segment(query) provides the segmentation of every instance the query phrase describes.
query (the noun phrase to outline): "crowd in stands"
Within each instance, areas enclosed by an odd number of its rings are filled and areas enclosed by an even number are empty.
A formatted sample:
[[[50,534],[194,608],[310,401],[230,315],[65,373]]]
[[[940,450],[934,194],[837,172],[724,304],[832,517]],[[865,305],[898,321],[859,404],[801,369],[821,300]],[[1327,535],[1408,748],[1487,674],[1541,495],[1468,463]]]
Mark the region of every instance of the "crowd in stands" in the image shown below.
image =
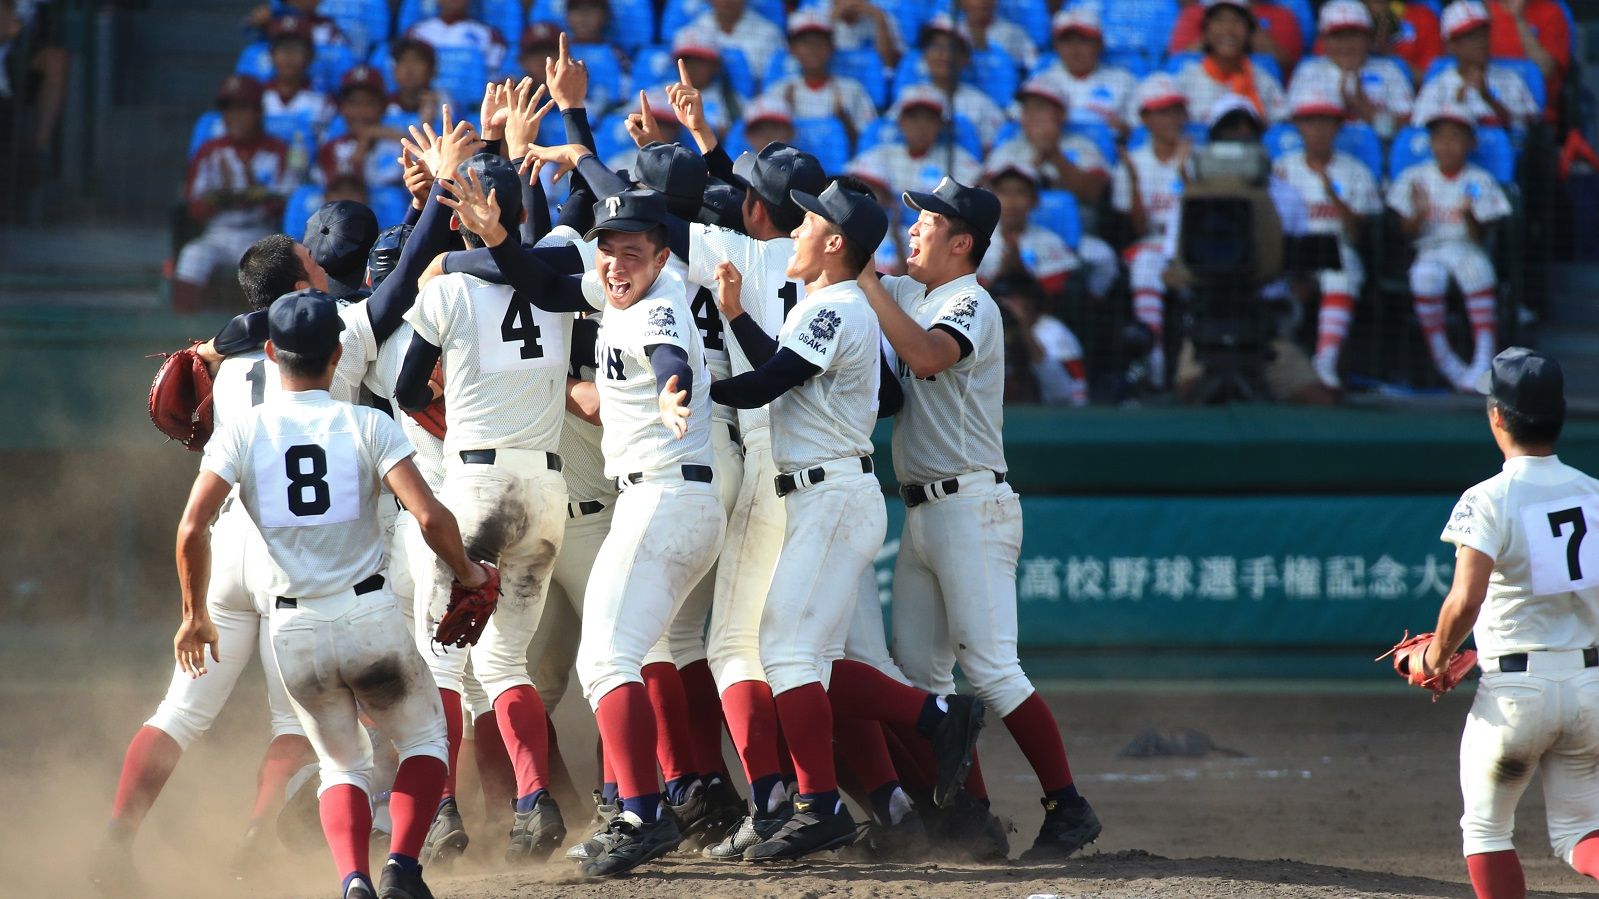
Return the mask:
[[[1182,311],[1168,301],[1167,270],[1188,155],[1210,137],[1220,110],[1244,111],[1275,162],[1274,177],[1297,194],[1308,231],[1339,235],[1344,267],[1318,276],[1302,300],[1317,328],[1304,370],[1322,398],[1341,390],[1340,347],[1369,292],[1360,246],[1388,218],[1387,242],[1414,248],[1408,277],[1413,309],[1443,384],[1466,391],[1493,354],[1503,297],[1490,239],[1496,222],[1515,221],[1517,159],[1532,128],[1559,129],[1573,46],[1569,12],[1560,0],[1416,0],[1278,0],[953,0],[946,2],[835,0],[277,0],[248,19],[255,39],[192,134],[186,200],[198,234],[178,255],[172,294],[179,309],[194,308],[212,272],[270,229],[298,235],[320,203],[340,198],[366,202],[385,226],[401,221],[412,198],[402,181],[399,139],[416,123],[475,117],[487,82],[528,77],[541,84],[562,34],[589,71],[588,111],[602,160],[627,169],[641,132],[673,141],[681,134],[664,88],[686,72],[730,154],[782,140],[815,154],[831,174],[851,174],[872,187],[895,224],[876,261],[884,271],[903,271],[906,190],[930,190],[944,177],[992,188],[1005,210],[980,273],[1016,325],[1014,397],[1044,403],[1081,404],[1089,399],[1082,344],[1054,313],[1068,293],[1090,304],[1124,304],[1152,337],[1140,376],[1155,391],[1182,377],[1165,359]],[[1444,326],[1450,287],[1463,299],[1473,334],[1469,353],[1458,355]],[[551,116],[539,143],[565,143],[561,123]]]

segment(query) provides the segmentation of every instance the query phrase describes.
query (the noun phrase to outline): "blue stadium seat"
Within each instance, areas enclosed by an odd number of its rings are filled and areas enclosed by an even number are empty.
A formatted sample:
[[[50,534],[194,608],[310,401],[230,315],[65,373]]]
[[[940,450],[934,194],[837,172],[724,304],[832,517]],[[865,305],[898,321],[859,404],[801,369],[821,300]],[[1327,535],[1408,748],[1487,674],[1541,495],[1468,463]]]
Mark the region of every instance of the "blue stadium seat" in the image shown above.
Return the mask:
[[[743,52],[735,48],[728,47],[721,50],[721,57],[724,74],[736,94],[741,97],[755,97],[757,90],[756,79],[751,67]]]
[[[1311,4],[1308,0],[1272,0],[1277,4],[1289,10],[1294,16],[1298,24],[1302,45],[1298,50],[1302,52],[1310,47],[1314,42],[1317,31],[1316,19]]]
[[[1477,147],[1471,156],[1471,162],[1485,169],[1500,183],[1509,183],[1514,180],[1515,154],[1508,135],[1503,129],[1491,127],[1478,127],[1477,132]],[[1429,137],[1425,128],[1413,126],[1401,130],[1393,139],[1388,158],[1390,178],[1397,178],[1406,168],[1428,161],[1431,157]]]
[[[1088,1],[1077,5],[1094,5],[1100,8],[1102,26],[1107,50],[1142,50],[1156,58],[1163,54],[1179,14],[1179,7],[1176,0],[1115,0],[1111,2]]]
[[[625,125],[626,113],[616,112],[603,118],[592,126],[596,145],[596,154],[602,161],[609,159],[626,148],[634,145]]]
[[[1000,127],[997,132],[995,137],[994,146],[997,147],[1005,143],[1011,139],[1020,135],[1021,131],[1020,124],[1014,119],[1007,119]]]
[[[893,16],[905,44],[908,48],[916,45],[922,24],[934,13],[947,11],[942,7],[935,7],[924,0],[874,0],[873,4]],[[821,0],[802,0],[798,7],[803,8],[813,7],[821,5]],[[781,24],[783,19],[773,19]]]
[[[572,57],[583,61],[589,72],[589,88],[588,101],[596,111],[606,110],[623,99],[624,74],[616,54],[609,44],[582,44],[569,47]]]
[[[611,19],[609,29],[612,42],[628,52],[657,41],[657,36],[655,8],[651,0],[610,0]]]
[[[192,128],[187,155],[187,159],[192,159],[201,145],[210,140],[223,136],[225,132],[224,124],[220,112],[214,109],[201,114]]]
[[[1113,166],[1117,158],[1117,137],[1109,126],[1097,121],[1095,122],[1070,122],[1066,127],[1067,133],[1085,138],[1094,143],[1108,165]]]
[[[893,76],[893,89],[896,93],[908,85],[927,83],[930,78],[924,61],[919,51],[915,50],[907,50],[896,67]]]
[[[334,20],[350,41],[358,55],[364,55],[373,44],[389,39],[390,9],[387,0],[320,0],[319,13]]]
[[[437,0],[400,0],[395,19],[395,34],[404,34],[407,30],[418,22],[436,16],[438,11]]]
[[[271,80],[274,70],[267,41],[259,41],[248,45],[241,51],[236,63],[234,71],[239,74],[247,75],[263,82]]]
[[[766,71],[762,75],[762,86],[769,86],[787,78],[797,76],[801,73],[798,63],[787,50],[782,50],[773,54]]]
[[[970,64],[964,73],[962,80],[982,90],[1002,108],[1011,104],[1019,84],[1019,62],[997,48],[973,52]]]
[[[1301,136],[1293,124],[1286,122],[1279,122],[1268,128],[1263,137],[1263,142],[1270,157],[1274,162],[1284,155],[1302,149],[1303,143]]]
[[[309,219],[323,204],[323,194],[321,186],[313,184],[305,184],[297,188],[289,197],[286,204],[282,224],[284,233],[298,240],[303,237]]]
[[[490,75],[483,55],[473,48],[461,47],[441,47],[436,49],[438,68],[434,82],[437,87],[463,107],[476,107],[481,100],[486,82]]]
[[[480,19],[498,30],[512,48],[509,55],[515,56],[517,51],[522,33],[531,18],[523,13],[521,0],[481,0],[481,10]]]
[[[1119,67],[1128,71],[1141,81],[1145,77],[1156,70],[1158,57],[1145,50],[1135,49],[1106,50],[1101,58],[1103,66]]]
[[[889,101],[888,74],[882,61],[874,47],[863,47],[849,51],[838,51],[834,57],[833,70],[836,74],[853,78],[860,82],[870,98],[879,109],[885,108]]]
[[[1076,251],[1082,236],[1082,225],[1076,199],[1069,191],[1047,189],[1040,191],[1038,204],[1031,216],[1032,222],[1055,233],[1072,249]]]
[[[663,41],[670,41],[677,33],[710,8],[708,0],[666,0],[660,22],[660,34]],[[786,19],[786,10],[781,0],[749,0],[747,7],[782,28]],[[613,21],[618,15],[618,4],[612,3]]]
[[[852,154],[848,135],[843,125],[837,118],[799,118],[794,120],[795,138],[796,145],[815,155],[825,172],[832,174],[842,173]]]
[[[1547,94],[1545,81],[1542,72],[1532,60],[1513,58],[1493,58],[1490,63],[1496,66],[1513,70],[1527,86],[1532,97],[1540,109],[1546,109]],[[1452,56],[1438,56],[1430,65],[1423,78],[1424,84],[1443,72],[1455,68],[1456,62]]]
[[[1251,57],[1252,64],[1267,71],[1281,84],[1282,80],[1282,73],[1281,68],[1276,59],[1268,54],[1254,53]],[[1201,54],[1196,52],[1186,52],[1171,55],[1168,59],[1165,68],[1169,74],[1176,75],[1184,66],[1201,58]]]
[[[1335,140],[1335,148],[1355,158],[1365,166],[1374,178],[1380,182],[1383,169],[1383,150],[1381,138],[1371,126],[1363,122],[1346,122]]]
[[[1016,24],[1026,31],[1036,45],[1041,48],[1048,48],[1050,40],[1050,12],[1044,0],[998,0],[997,11],[999,16]]]
[[[887,117],[876,119],[859,137],[857,145],[857,153],[863,153],[876,146],[887,143],[903,143],[903,139],[896,121]],[[975,125],[966,117],[957,115],[954,120],[955,141],[980,161],[983,157],[980,139]]]
[[[318,144],[315,122],[311,116],[303,113],[282,113],[263,117],[263,127],[266,133],[283,141],[292,150],[298,143],[302,145],[308,155],[314,155]]]
[[[732,125],[722,143],[725,151],[730,158],[737,159],[742,153],[750,150],[746,136],[744,123],[740,121]]]
[[[636,102],[638,92],[669,81],[676,81],[678,77],[676,63],[669,47],[657,45],[639,48],[633,55],[632,67],[627,92],[628,106]]]
[[[391,52],[391,44],[385,41],[375,44],[370,51],[367,58],[367,64],[374,68],[384,79],[386,85],[391,94],[395,91],[397,86],[393,76],[394,61]]]
[[[387,185],[369,189],[368,204],[376,216],[380,228],[384,229],[403,222],[407,214],[411,199],[410,194],[401,185]]]
[[[1395,179],[1406,169],[1430,159],[1430,142],[1425,128],[1411,126],[1403,129],[1396,133],[1391,143],[1388,158],[1388,174],[1390,179]]]
[[[336,94],[344,74],[357,65],[360,58],[354,47],[344,44],[318,46],[311,70],[312,86],[332,96]]]

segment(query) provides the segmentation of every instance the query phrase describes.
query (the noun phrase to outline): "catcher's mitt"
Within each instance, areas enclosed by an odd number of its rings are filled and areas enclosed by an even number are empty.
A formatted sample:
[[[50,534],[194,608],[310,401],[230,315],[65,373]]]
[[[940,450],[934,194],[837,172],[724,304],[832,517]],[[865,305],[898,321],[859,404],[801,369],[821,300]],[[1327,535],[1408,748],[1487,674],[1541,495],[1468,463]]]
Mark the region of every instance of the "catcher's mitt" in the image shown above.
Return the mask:
[[[164,361],[152,381],[148,404],[152,422],[162,433],[179,442],[192,451],[201,452],[213,431],[212,400],[213,380],[206,364],[193,345],[171,354],[165,354]]]
[[[424,430],[437,439],[444,439],[446,432],[445,404],[442,394],[443,381],[442,364],[437,362],[430,380],[439,386],[442,395],[420,411],[403,410]]]
[[[1443,671],[1429,677],[1423,673],[1422,657],[1433,642],[1435,636],[1432,632],[1409,637],[1407,630],[1405,638],[1377,660],[1392,656],[1395,670],[1407,683],[1428,690],[1434,694],[1434,700],[1455,687],[1462,681],[1476,663],[1477,655],[1476,650],[1464,650],[1454,653],[1448,660]]]
[[[434,640],[445,646],[467,647],[476,643],[497,606],[500,583],[499,573],[493,565],[482,563],[488,579],[476,588],[467,588],[457,580],[453,581],[449,603],[435,630]]]

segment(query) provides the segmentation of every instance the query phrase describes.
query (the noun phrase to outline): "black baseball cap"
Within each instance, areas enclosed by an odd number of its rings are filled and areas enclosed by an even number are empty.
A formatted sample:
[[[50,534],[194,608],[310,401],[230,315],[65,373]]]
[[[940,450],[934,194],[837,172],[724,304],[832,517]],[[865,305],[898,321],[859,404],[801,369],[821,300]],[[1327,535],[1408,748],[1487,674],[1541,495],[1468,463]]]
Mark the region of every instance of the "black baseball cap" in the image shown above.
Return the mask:
[[[283,295],[274,302],[268,312],[268,334],[273,346],[282,350],[314,357],[330,354],[340,343],[340,334],[344,328],[336,300],[325,292],[312,287]]]
[[[744,152],[733,163],[733,174],[758,196],[773,206],[782,207],[790,204],[792,195],[797,192],[813,195],[820,195],[827,185],[827,177],[816,156],[774,140],[756,153]]]
[[[706,224],[719,226],[734,231],[743,232],[742,204],[744,197],[744,191],[738,187],[713,178],[705,189],[696,221]]]
[[[988,238],[999,224],[1000,204],[994,193],[982,188],[965,186],[946,175],[932,192],[907,191],[902,194],[902,201],[913,210],[930,212],[950,218],[957,218],[967,223],[980,238]]]
[[[664,196],[656,191],[634,189],[602,199],[594,205],[595,224],[585,235],[585,240],[595,240],[601,231],[616,231],[632,233],[645,232],[664,224],[667,214],[666,204]]]
[[[845,237],[861,245],[870,253],[875,253],[887,233],[888,225],[887,215],[872,196],[842,187],[839,183],[834,183],[818,195],[795,191],[791,193],[792,200],[801,208],[821,217],[839,228]]]
[[[327,271],[334,293],[343,296],[354,292],[359,283],[371,249],[380,234],[376,215],[364,204],[349,200],[340,200],[324,204],[309,218],[303,241],[314,260]]]
[[[1563,419],[1566,412],[1563,372],[1558,362],[1550,356],[1522,347],[1509,347],[1495,356],[1489,370],[1481,375],[1475,385],[1478,392],[1490,397],[1504,408],[1540,422]]]
[[[703,200],[709,177],[708,168],[705,159],[679,143],[650,142],[639,150],[632,170],[638,187],[662,193],[670,206],[697,209]]]
[[[396,267],[402,251],[413,230],[413,225],[400,223],[382,231],[372,246],[367,259],[367,288],[375,290]]]
[[[490,190],[496,191],[496,198],[500,211],[500,225],[513,234],[518,230],[521,220],[522,206],[521,179],[516,169],[505,158],[489,153],[477,153],[458,168],[457,177],[464,179],[469,171],[476,173],[483,186],[485,197]]]

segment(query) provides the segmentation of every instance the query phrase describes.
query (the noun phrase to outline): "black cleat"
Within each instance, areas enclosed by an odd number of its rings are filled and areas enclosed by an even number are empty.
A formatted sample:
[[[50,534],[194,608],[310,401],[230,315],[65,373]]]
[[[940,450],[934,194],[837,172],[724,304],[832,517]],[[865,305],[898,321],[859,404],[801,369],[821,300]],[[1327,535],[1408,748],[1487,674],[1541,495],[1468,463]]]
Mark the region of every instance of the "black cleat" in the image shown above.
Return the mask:
[[[708,830],[717,820],[718,809],[713,808],[706,786],[701,782],[696,782],[687,791],[682,803],[669,805],[672,813],[676,818],[683,836],[683,844],[691,850],[697,850],[713,840],[708,836]]]
[[[840,802],[834,815],[824,815],[804,801],[795,801],[793,815],[768,839],[747,849],[744,854],[744,860],[760,862],[795,859],[818,852],[841,848],[853,844],[858,836],[856,825],[847,808]]]
[[[510,834],[510,843],[505,855],[506,862],[515,865],[542,862],[565,840],[566,829],[559,809],[551,796],[545,795],[538,800],[533,810],[526,813],[515,812]]]
[[[986,806],[962,789],[955,796],[949,808],[936,811],[936,817],[927,822],[930,836],[944,849],[958,853],[979,862],[1005,861],[1009,856],[1008,832],[1012,829]]]
[[[931,736],[933,753],[937,768],[933,800],[939,808],[947,807],[955,795],[963,786],[973,761],[973,752],[984,718],[984,704],[979,697],[953,694],[946,697],[948,711]]]
[[[714,776],[705,789],[705,800],[708,808],[705,825],[700,836],[700,846],[708,846],[717,844],[736,831],[747,810],[747,806],[734,787],[724,777]]]
[[[267,860],[271,848],[268,844],[269,835],[260,825],[252,823],[241,838],[230,863],[228,871],[229,876],[236,881],[244,881],[260,870]]]
[[[1085,799],[1075,806],[1046,798],[1040,801],[1045,809],[1045,816],[1039,833],[1032,847],[1022,853],[1018,860],[1025,862],[1039,862],[1064,860],[1096,840],[1102,829],[1100,821]]]
[[[579,866],[579,872],[586,877],[604,877],[618,875],[665,855],[678,847],[682,841],[682,833],[674,816],[664,809],[657,821],[645,824],[635,813],[624,811],[613,819],[604,841],[604,851],[596,857],[583,861]]]
[[[89,879],[99,894],[107,899],[142,899],[147,895],[147,891],[134,865],[131,850],[131,842],[113,837],[105,837],[88,862]]]
[[[922,859],[929,856],[931,845],[927,828],[917,812],[909,810],[897,824],[887,825],[874,821],[862,829],[861,837],[852,848],[865,859],[878,861]]]
[[[379,887],[377,899],[435,899],[419,872],[415,874],[406,873],[397,862],[390,860],[383,866],[379,876]]]
[[[596,808],[590,823],[591,838],[575,844],[564,853],[566,858],[579,861],[595,858],[602,854],[609,845],[608,836],[611,821],[622,812],[620,805],[607,803],[600,791],[593,791],[593,798]]]
[[[368,884],[359,879],[352,881],[344,893],[342,899],[377,899],[376,895]]]
[[[701,854],[706,858],[716,860],[742,861],[745,850],[773,837],[794,812],[791,803],[784,803],[771,813],[746,814],[732,831],[721,842],[705,848]]]
[[[446,869],[465,852],[470,840],[454,797],[447,797],[442,801],[428,830],[419,858],[421,864]]]

